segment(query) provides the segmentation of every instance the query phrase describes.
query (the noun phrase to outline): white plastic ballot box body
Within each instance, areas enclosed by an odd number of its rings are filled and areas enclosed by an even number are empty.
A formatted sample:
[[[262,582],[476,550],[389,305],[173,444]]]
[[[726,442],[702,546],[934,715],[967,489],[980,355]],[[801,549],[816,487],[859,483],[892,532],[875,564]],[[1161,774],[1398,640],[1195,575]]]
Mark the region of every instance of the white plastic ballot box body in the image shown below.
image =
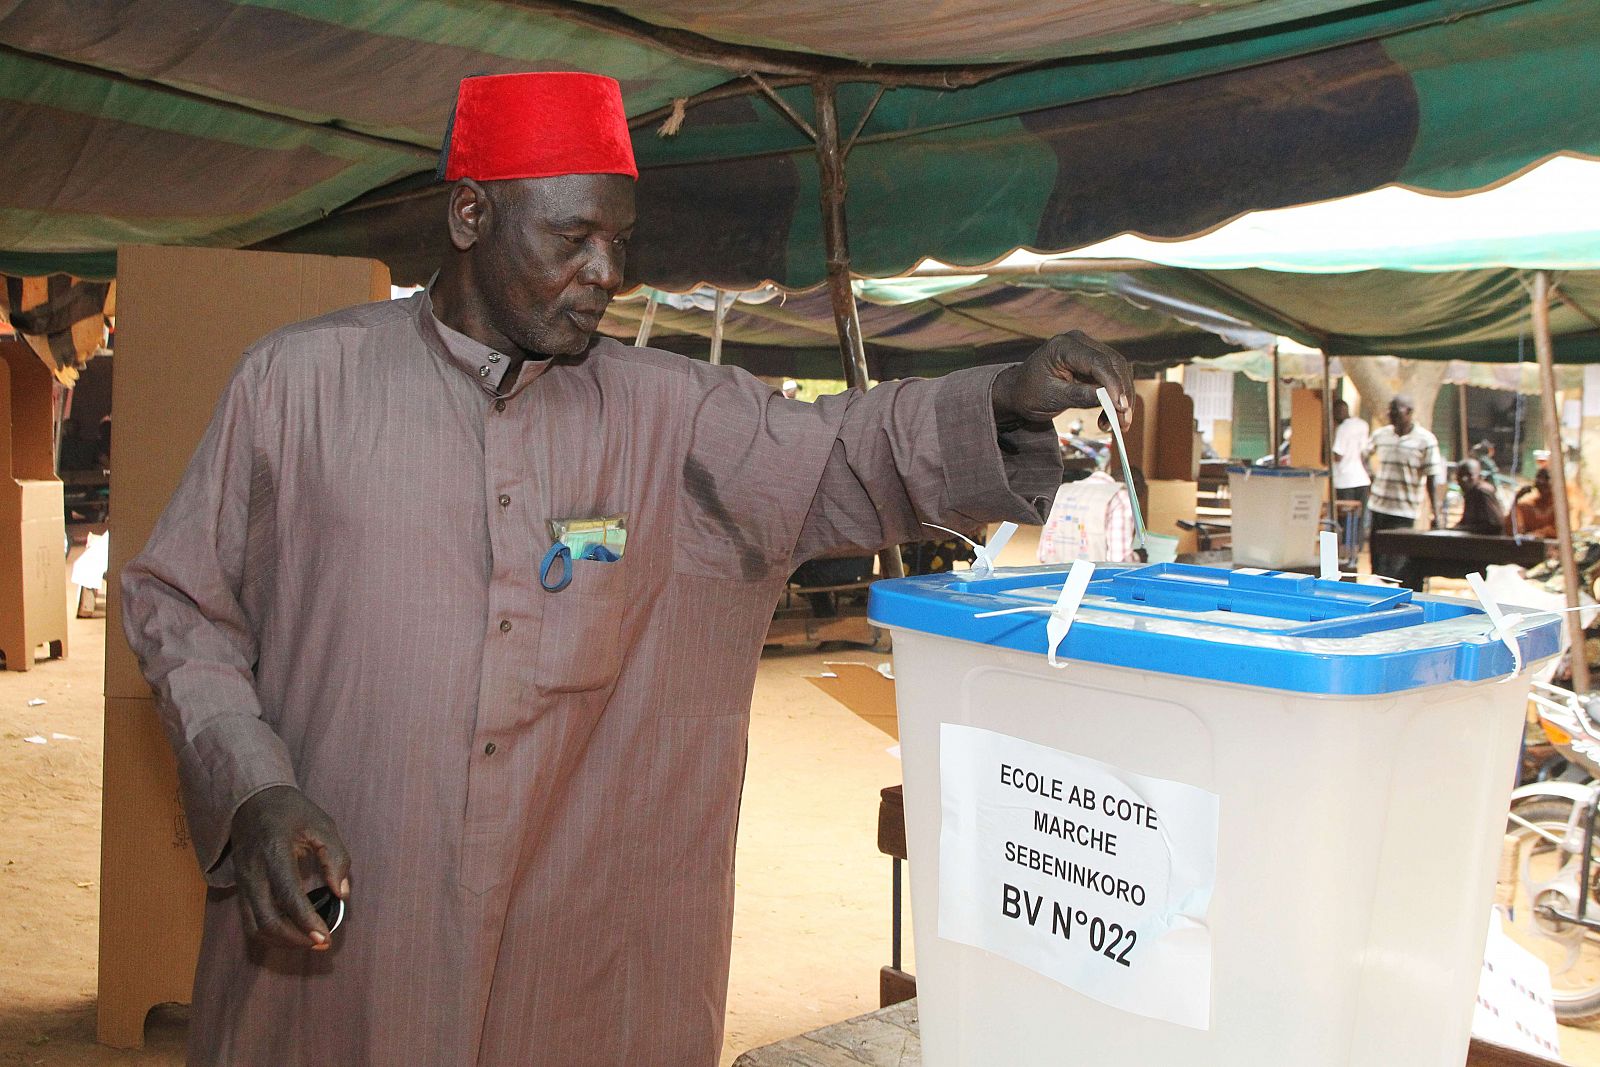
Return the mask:
[[[1314,469],[1235,466],[1228,468],[1231,517],[1233,563],[1240,565],[1269,568],[1315,567],[1319,560],[1318,536],[1326,490],[1327,471]]]
[[[893,634],[924,1063],[931,1067],[1068,1064],[1086,1067],[1459,1067],[1466,1054],[1485,929],[1524,713],[1528,670],[1557,652],[1558,616],[1510,616],[1522,666],[1515,679],[1513,652],[1474,603],[1275,572],[1102,564],[1096,570],[1052,668],[1046,659],[1048,613],[980,614],[1057,603],[1064,568],[1007,569],[980,581],[963,572],[875,583],[869,616]]]

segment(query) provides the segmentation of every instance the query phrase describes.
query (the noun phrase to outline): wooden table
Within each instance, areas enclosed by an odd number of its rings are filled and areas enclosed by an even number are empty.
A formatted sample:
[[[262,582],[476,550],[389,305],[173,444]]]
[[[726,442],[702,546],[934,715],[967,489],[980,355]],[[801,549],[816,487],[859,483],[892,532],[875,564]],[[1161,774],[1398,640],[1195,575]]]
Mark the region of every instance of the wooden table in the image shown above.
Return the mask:
[[[910,1000],[744,1053],[735,1062],[734,1067],[918,1067],[922,1061],[915,1000]],[[1556,1062],[1474,1040],[1469,1050],[1465,1067],[1561,1067]],[[1290,1065],[1295,1061],[1291,1050],[1285,1050],[1283,1062]]]
[[[1403,556],[1409,560],[1412,573],[1418,577],[1442,577],[1461,578],[1481,570],[1487,565],[1506,564],[1531,567],[1544,561],[1556,542],[1552,540],[1476,534],[1453,530],[1398,530],[1372,530],[1369,545],[1372,556]]]
[[[921,1067],[920,1037],[917,1025],[917,1002],[913,999],[744,1053],[735,1062],[734,1067],[855,1067],[865,1064],[877,1067]]]

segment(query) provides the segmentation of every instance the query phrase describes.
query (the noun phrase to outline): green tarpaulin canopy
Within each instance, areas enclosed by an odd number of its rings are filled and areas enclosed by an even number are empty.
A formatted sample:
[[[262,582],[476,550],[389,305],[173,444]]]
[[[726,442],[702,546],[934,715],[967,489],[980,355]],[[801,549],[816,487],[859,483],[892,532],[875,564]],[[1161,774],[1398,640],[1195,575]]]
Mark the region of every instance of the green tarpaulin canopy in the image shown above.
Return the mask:
[[[1534,360],[1529,296],[1524,273],[1512,270],[1433,273],[1370,271],[1351,274],[1312,275],[1252,270],[1219,272],[1171,270],[1140,272],[1139,282],[1163,293],[1208,304],[1333,355],[1381,355],[1480,362]],[[1577,307],[1558,301],[1550,307],[1556,359],[1563,363],[1600,362],[1600,328],[1585,312],[1600,307],[1600,272],[1567,272],[1554,275],[1559,293],[1572,299]],[[1093,276],[1086,278],[1052,277],[1049,283],[1074,292],[1096,291],[1116,280]]]
[[[850,240],[858,274],[899,274],[928,254],[952,263],[990,263],[1013,248],[1068,249],[1130,230],[1168,238],[1196,233],[1246,210],[1325,199],[1392,183],[1453,192],[1490,185],[1557,151],[1600,154],[1600,23],[1591,0],[1251,0],[1222,4],[1128,0],[1062,6],[1005,0],[933,5],[907,0],[581,4],[551,0],[385,0],[332,4],[306,0],[180,0],[126,5],[82,0],[0,0],[0,271],[108,276],[116,244],[130,241],[264,247],[380,256],[405,280],[421,281],[436,263],[442,206],[430,169],[457,79],[470,73],[548,68],[597,70],[619,77],[636,127],[642,224],[630,267],[633,278],[680,290],[703,280],[745,289],[766,280],[806,288],[824,276],[813,145],[741,75],[760,70],[803,118],[811,115],[807,78],[838,77],[844,129],[866,119],[848,163]],[[953,64],[1032,63],[958,90],[974,73]],[[928,83],[891,89],[868,115],[876,79]],[[676,101],[688,99],[676,134],[656,137]]]
[[[1063,256],[1016,253],[984,273],[957,274],[937,264],[923,267],[937,274],[855,283],[873,365],[901,374],[937,372],[959,349],[973,362],[1017,357],[1039,340],[1074,327],[1121,347],[1134,359],[1167,362],[1207,355],[1220,343],[1235,349],[1263,346],[1282,335],[1337,355],[1383,355],[1475,361],[1533,359],[1529,299],[1522,267],[1559,267],[1552,326],[1560,362],[1600,360],[1600,163],[1559,158],[1488,193],[1445,198],[1388,188],[1329,202],[1249,214],[1204,236],[1169,243],[1122,236]],[[833,330],[830,304],[821,293],[735,306],[726,323],[732,359],[744,359],[755,345],[770,368],[780,367],[777,350],[825,349]],[[711,327],[708,298],[700,310],[661,310],[656,331],[693,337],[681,346],[703,354]],[[619,302],[607,329],[629,336],[643,306],[642,300]],[[1109,263],[1145,264],[1138,270],[1102,270]],[[1274,269],[1240,269],[1246,263]]]

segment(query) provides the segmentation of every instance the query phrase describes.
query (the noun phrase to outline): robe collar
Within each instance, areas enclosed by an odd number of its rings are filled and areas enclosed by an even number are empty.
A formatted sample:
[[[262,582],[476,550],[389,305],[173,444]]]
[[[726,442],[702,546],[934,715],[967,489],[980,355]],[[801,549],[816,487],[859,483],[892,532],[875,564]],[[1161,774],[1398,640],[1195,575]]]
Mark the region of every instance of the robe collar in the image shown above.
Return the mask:
[[[551,359],[525,361],[515,382],[509,390],[503,392],[500,387],[512,362],[509,357],[444,324],[433,312],[429,287],[412,296],[414,322],[425,344],[434,354],[469,377],[492,397],[511,397],[520,392],[544,373],[553,364]]]

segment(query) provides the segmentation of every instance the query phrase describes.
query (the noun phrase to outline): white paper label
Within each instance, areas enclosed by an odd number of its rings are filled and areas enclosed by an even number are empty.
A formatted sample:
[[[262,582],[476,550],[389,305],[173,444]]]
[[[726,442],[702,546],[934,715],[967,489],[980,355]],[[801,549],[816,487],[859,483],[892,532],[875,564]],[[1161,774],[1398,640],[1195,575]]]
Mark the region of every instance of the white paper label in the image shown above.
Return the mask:
[[[1290,494],[1290,514],[1289,521],[1293,523],[1303,523],[1312,520],[1320,515],[1321,507],[1321,498],[1317,493],[1308,491],[1300,491]]]
[[[1200,788],[1128,772],[1104,763],[979,728],[942,724],[939,936],[998,954],[1103,1003],[1143,1016],[1209,1030],[1212,937],[1205,922],[1216,878],[1217,796]]]

